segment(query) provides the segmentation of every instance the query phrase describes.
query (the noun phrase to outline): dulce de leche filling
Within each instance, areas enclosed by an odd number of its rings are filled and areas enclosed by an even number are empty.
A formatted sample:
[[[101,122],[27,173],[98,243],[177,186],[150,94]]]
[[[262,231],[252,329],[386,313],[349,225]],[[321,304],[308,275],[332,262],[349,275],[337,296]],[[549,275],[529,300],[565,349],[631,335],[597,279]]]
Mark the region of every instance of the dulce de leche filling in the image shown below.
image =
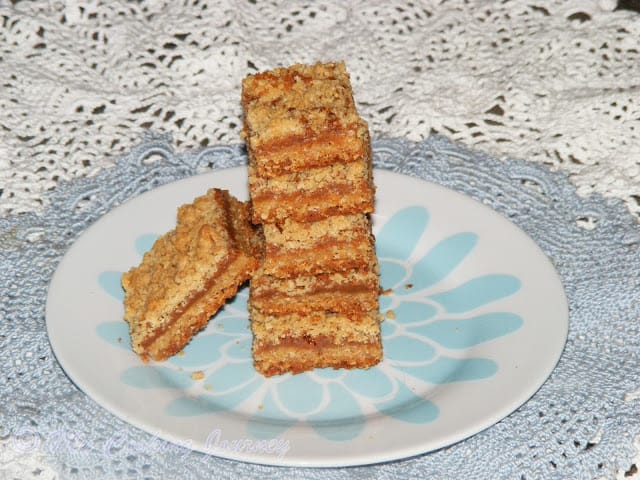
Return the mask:
[[[252,155],[262,160],[255,163],[258,176],[268,178],[333,164],[339,161],[347,163],[361,160],[366,153],[366,149],[362,140],[357,137],[358,125],[352,125],[342,129],[330,129],[317,133],[309,130],[303,134],[277,138],[261,144],[253,148]],[[299,159],[304,157],[304,162],[291,162],[290,159]]]
[[[179,304],[165,316],[165,320],[162,325],[154,329],[152,333],[146,337],[144,341],[140,342],[140,346],[146,350],[151,345],[177,322],[186,313],[198,302],[210,294],[211,290],[217,290],[222,291],[220,285],[220,279],[223,275],[214,275],[206,280],[201,288],[193,291]],[[224,261],[220,263],[217,272],[225,272],[228,268],[240,255],[236,252],[231,251]]]
[[[258,355],[265,352],[272,352],[280,347],[294,347],[302,349],[315,349],[319,350],[323,348],[332,346],[347,347],[353,346],[362,347],[368,346],[375,347],[380,347],[379,338],[377,337],[363,341],[341,341],[337,344],[334,336],[328,335],[310,335],[307,334],[299,336],[291,336],[277,339],[277,342],[261,341],[255,344],[254,349],[254,354]]]

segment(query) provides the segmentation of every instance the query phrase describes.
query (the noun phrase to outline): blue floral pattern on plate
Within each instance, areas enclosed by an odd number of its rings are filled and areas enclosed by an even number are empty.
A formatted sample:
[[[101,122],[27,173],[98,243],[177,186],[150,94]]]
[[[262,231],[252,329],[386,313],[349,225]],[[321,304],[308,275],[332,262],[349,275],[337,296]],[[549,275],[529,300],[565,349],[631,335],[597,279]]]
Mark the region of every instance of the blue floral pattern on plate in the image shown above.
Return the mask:
[[[141,389],[175,389],[185,393],[166,406],[165,413],[172,416],[191,416],[223,411],[232,411],[252,404],[248,430],[255,438],[273,438],[299,422],[308,422],[321,437],[336,441],[350,440],[358,436],[364,428],[367,417],[383,415],[405,422],[424,424],[437,420],[439,407],[427,393],[439,385],[457,382],[479,382],[496,374],[500,367],[493,359],[469,356],[469,349],[514,332],[524,324],[521,317],[500,307],[500,301],[518,293],[522,281],[512,275],[491,272],[462,280],[456,272],[472,255],[479,239],[475,232],[460,232],[438,240],[424,255],[415,254],[425,235],[429,235],[429,211],[421,205],[401,209],[385,222],[375,237],[383,291],[379,306],[385,317],[382,326],[384,362],[367,370],[318,369],[303,374],[264,378],[254,370],[251,355],[251,337],[247,312],[247,289],[242,289],[212,320],[206,329],[193,339],[182,352],[165,362],[130,367],[121,374],[122,383]],[[103,340],[131,352],[128,327],[124,320],[99,323],[96,334]],[[102,290],[120,302],[124,298],[119,278],[123,272],[103,271],[98,278]],[[140,256],[150,248],[157,235],[145,234],[136,239],[135,247]]]

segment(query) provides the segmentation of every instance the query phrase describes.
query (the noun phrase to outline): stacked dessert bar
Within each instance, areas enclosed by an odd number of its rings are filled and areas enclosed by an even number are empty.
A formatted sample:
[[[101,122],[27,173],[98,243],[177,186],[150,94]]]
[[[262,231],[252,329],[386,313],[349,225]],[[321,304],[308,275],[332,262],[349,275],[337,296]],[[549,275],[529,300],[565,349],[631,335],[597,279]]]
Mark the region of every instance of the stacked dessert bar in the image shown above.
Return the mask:
[[[365,368],[380,362],[382,354],[378,309],[379,282],[377,260],[369,215],[374,209],[374,199],[370,141],[367,124],[357,114],[348,73],[343,63],[319,63],[312,65],[296,65],[248,76],[243,82],[244,133],[249,155],[249,189],[252,207],[252,222],[263,225],[265,252],[263,262],[251,280],[249,308],[253,342],[253,356],[256,369],[267,377],[288,372],[295,373],[319,367],[348,368]]]
[[[180,351],[198,331],[205,327],[208,321],[256,270],[262,260],[263,242],[261,230],[250,223],[249,202],[240,202],[226,190],[212,189],[196,199],[191,203],[178,208],[176,227],[157,239],[150,251],[145,254],[140,264],[122,275],[122,284],[125,291],[125,319],[129,324],[133,350],[144,360],[164,360]]]

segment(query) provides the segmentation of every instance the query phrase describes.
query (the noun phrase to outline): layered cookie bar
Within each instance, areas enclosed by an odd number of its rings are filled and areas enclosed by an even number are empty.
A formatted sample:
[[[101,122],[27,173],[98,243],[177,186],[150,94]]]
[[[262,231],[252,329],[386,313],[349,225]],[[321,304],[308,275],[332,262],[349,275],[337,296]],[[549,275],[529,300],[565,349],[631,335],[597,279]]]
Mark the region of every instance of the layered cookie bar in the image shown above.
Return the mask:
[[[310,65],[296,65],[246,77],[243,82],[241,101],[245,112],[244,121],[244,133],[256,171],[256,175],[263,178],[270,178],[333,164],[360,161],[364,158],[368,143],[368,126],[358,115],[353,99],[349,77],[344,62]]]
[[[354,315],[323,311],[316,311],[304,314],[296,313],[274,316],[252,309],[250,313],[252,331],[254,336],[253,351],[255,368],[265,376],[269,376],[287,373],[298,373],[315,368],[366,368],[377,364],[382,358],[382,348],[378,315],[377,310]]]
[[[331,270],[344,264],[326,261],[325,252],[320,255],[320,262],[314,262],[311,248],[306,248],[309,252],[299,264],[304,267],[323,265],[329,266],[327,270],[315,271],[311,274],[291,274],[296,271],[295,253],[290,253],[289,260],[285,254],[280,257],[287,266],[286,270],[275,269],[277,273],[285,273],[284,277],[265,273],[266,262],[252,277],[249,302],[251,327],[254,337],[252,352],[256,369],[266,376],[287,373],[296,373],[313,368],[366,368],[379,362],[383,358],[378,313],[379,277],[377,260],[373,250],[360,257],[355,253],[353,258],[360,268]],[[272,259],[272,265],[278,265],[278,261]]]
[[[275,316],[295,313],[302,314],[321,311],[340,313],[357,316],[365,312],[377,310],[378,306],[378,289],[379,283],[377,265],[371,267],[335,273],[324,273],[315,275],[299,276],[285,279],[259,273],[255,274],[251,281],[250,302],[254,309],[268,315]]]
[[[329,216],[374,212],[374,188],[370,154],[368,150],[365,159],[348,163],[339,163],[306,171],[285,174],[270,178],[257,176],[255,162],[249,163],[249,187],[252,199],[253,223],[278,223],[288,219],[300,222],[310,222],[320,220]]]
[[[133,350],[144,360],[163,360],[179,352],[199,330],[203,328],[211,317],[257,269],[262,259],[264,243],[261,230],[251,223],[248,203],[236,200],[227,190],[211,189],[206,194],[195,199],[193,203],[179,207],[176,227],[156,240],[152,248],[144,256],[140,265],[131,269],[122,276],[122,284],[125,291],[125,319],[129,324]]]
[[[369,218],[361,213],[345,216],[331,216],[315,222],[298,222],[287,220],[277,224],[264,224],[265,246],[265,255],[261,271],[269,275],[282,278],[289,278],[300,275],[307,275],[330,272],[338,272],[351,269],[366,268],[375,262],[375,247]]]
[[[319,63],[312,65],[296,65],[250,76],[243,81],[242,104],[245,113],[243,131],[249,152],[249,177],[254,223],[275,223],[288,219],[303,222],[314,221],[330,215],[360,213],[370,213],[373,209],[374,188],[372,176],[370,139],[366,122],[359,117],[354,104],[349,78],[344,63]]]

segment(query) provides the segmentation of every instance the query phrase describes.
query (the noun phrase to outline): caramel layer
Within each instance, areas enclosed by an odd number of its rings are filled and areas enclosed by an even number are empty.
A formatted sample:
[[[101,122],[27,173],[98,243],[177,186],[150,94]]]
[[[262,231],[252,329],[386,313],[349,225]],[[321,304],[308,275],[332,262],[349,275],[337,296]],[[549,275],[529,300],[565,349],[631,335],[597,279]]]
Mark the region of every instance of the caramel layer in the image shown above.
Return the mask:
[[[203,315],[210,315],[219,308],[224,301],[224,295],[228,290],[228,288],[219,288],[225,283],[234,284],[233,279],[229,278],[226,282],[223,282],[222,275],[216,275],[209,278],[205,283],[201,289],[195,290],[186,295],[184,300],[172,311],[165,317],[162,325],[155,329],[149,334],[139,344],[140,348],[145,351],[160,337],[170,331],[176,331],[176,325],[183,316],[188,315],[190,310],[194,310],[196,306],[204,307],[203,302],[204,298],[208,307],[203,313]],[[220,272],[225,272],[238,259],[239,255],[232,251],[220,266]],[[178,352],[183,347],[181,347],[166,356],[170,356]],[[177,345],[181,343],[180,339],[176,338],[174,343]],[[239,281],[242,282],[246,281],[248,276]],[[236,292],[239,285],[235,285]],[[158,359],[152,356],[156,360]]]
[[[374,271],[363,271],[357,270],[347,272],[343,274],[337,273],[281,279],[271,276],[258,274],[252,278],[251,284],[250,303],[257,309],[269,315],[281,315],[291,313],[304,313],[320,310],[350,314],[356,314],[378,309],[378,274]]]
[[[333,346],[339,346],[344,347],[366,345],[370,346],[379,345],[379,339],[374,339],[366,341],[356,341],[336,342],[335,337],[331,335],[313,335],[304,335],[296,337],[289,337],[279,338],[277,342],[273,342],[257,341],[254,351],[257,355],[265,351],[281,347],[295,347],[299,349],[304,348],[316,349],[320,350],[326,347]]]
[[[314,190],[288,193],[263,192],[257,193],[252,197],[253,203],[253,223],[275,223],[287,218],[300,222],[308,222],[317,221],[331,216],[373,212],[374,208],[373,194],[369,185],[365,182],[351,184],[337,184],[327,187]]]
[[[238,289],[236,285],[231,284],[226,288],[221,290],[217,288],[210,292],[204,292],[191,308],[171,322],[163,332],[155,337],[152,342],[145,342],[144,355],[156,360],[164,360],[180,352],[188,343],[195,334],[206,326],[209,320],[222,306],[226,300],[234,296]]]
[[[302,275],[313,275],[334,272],[340,272],[371,267],[375,264],[375,255],[373,242],[336,242],[328,241],[320,245],[315,255],[313,249],[302,249],[286,250],[280,249],[267,253],[261,268],[264,273],[280,278],[289,278]]]
[[[367,153],[367,146],[358,125],[349,125],[342,129],[337,127],[327,129],[321,132],[313,132],[305,131],[298,134],[281,137],[259,144],[251,149],[252,155],[255,160],[256,174],[263,178],[270,178],[326,166],[336,163],[348,163],[361,160]],[[249,146],[253,142],[249,138]]]

